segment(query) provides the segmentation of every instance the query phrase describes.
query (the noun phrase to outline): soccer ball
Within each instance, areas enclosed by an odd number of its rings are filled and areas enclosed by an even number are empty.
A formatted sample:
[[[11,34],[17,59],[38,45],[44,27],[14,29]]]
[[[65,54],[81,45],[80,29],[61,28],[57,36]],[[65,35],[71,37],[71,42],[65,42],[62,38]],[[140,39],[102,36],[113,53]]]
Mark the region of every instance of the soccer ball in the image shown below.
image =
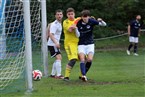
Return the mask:
[[[33,76],[33,80],[37,81],[41,79],[42,77],[42,72],[39,70],[33,70],[32,74]]]

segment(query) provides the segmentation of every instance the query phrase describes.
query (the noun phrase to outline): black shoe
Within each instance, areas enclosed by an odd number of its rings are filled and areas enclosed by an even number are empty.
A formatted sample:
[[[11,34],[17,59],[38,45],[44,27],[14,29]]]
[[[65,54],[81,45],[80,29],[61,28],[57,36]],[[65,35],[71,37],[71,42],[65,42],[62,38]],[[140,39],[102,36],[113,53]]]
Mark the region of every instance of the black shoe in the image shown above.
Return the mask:
[[[80,75],[79,77],[80,81],[82,78]]]
[[[69,77],[64,77],[63,81],[64,80],[65,81],[69,81]]]

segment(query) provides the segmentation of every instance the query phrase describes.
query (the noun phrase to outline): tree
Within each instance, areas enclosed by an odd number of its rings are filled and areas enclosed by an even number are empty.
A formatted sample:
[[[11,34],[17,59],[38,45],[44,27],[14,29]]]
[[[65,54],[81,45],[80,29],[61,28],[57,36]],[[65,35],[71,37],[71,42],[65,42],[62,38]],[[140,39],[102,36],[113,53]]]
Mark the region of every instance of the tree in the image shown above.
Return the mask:
[[[127,24],[131,19],[135,18],[135,15],[140,14],[141,14],[142,18],[145,18],[145,13],[144,15],[145,10],[144,6],[145,4],[145,0],[47,0],[47,16],[48,22],[50,22],[54,20],[54,13],[56,9],[62,9],[64,12],[64,20],[66,17],[66,9],[69,7],[73,7],[76,11],[76,16],[80,16],[80,12],[84,9],[89,9],[91,11],[91,15],[95,16],[96,18],[100,17],[107,21],[108,27],[104,29],[100,28],[101,32],[102,31],[105,33],[104,35],[100,35],[100,37],[105,36],[105,35],[108,30],[111,30],[109,35],[112,35],[112,31],[116,32],[116,30],[126,30]],[[106,30],[107,31],[104,31],[102,30]],[[144,19],[143,21],[145,21]]]

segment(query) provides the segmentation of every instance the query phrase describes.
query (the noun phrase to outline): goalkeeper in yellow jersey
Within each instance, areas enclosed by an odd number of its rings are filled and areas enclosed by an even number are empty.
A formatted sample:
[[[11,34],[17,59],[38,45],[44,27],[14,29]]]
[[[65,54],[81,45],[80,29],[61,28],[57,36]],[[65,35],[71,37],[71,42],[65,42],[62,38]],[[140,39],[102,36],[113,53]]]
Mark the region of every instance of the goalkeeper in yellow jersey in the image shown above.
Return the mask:
[[[64,38],[64,47],[67,54],[68,59],[69,61],[67,65],[66,66],[65,74],[64,79],[65,81],[69,81],[69,78],[71,70],[75,64],[78,59],[78,49],[77,51],[78,44],[78,40],[79,40],[77,36],[76,35],[75,30],[76,26],[74,24],[75,19],[76,21],[75,16],[75,10],[73,8],[69,8],[66,10],[67,18],[67,19],[63,21]]]

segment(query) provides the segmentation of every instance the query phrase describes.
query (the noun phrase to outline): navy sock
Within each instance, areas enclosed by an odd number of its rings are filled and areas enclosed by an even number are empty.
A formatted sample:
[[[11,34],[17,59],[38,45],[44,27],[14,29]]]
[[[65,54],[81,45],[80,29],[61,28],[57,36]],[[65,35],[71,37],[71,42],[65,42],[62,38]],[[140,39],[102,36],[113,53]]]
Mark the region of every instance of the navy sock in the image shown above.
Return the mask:
[[[137,47],[138,49],[137,43],[135,43],[134,48],[134,53],[137,53]]]
[[[92,62],[87,62],[85,68],[86,66],[86,73],[87,73],[91,66]]]
[[[85,75],[86,73],[85,63],[83,62],[81,62],[80,65],[80,67],[82,75]]]
[[[130,44],[128,48],[129,52],[131,48],[132,48],[133,44]]]

